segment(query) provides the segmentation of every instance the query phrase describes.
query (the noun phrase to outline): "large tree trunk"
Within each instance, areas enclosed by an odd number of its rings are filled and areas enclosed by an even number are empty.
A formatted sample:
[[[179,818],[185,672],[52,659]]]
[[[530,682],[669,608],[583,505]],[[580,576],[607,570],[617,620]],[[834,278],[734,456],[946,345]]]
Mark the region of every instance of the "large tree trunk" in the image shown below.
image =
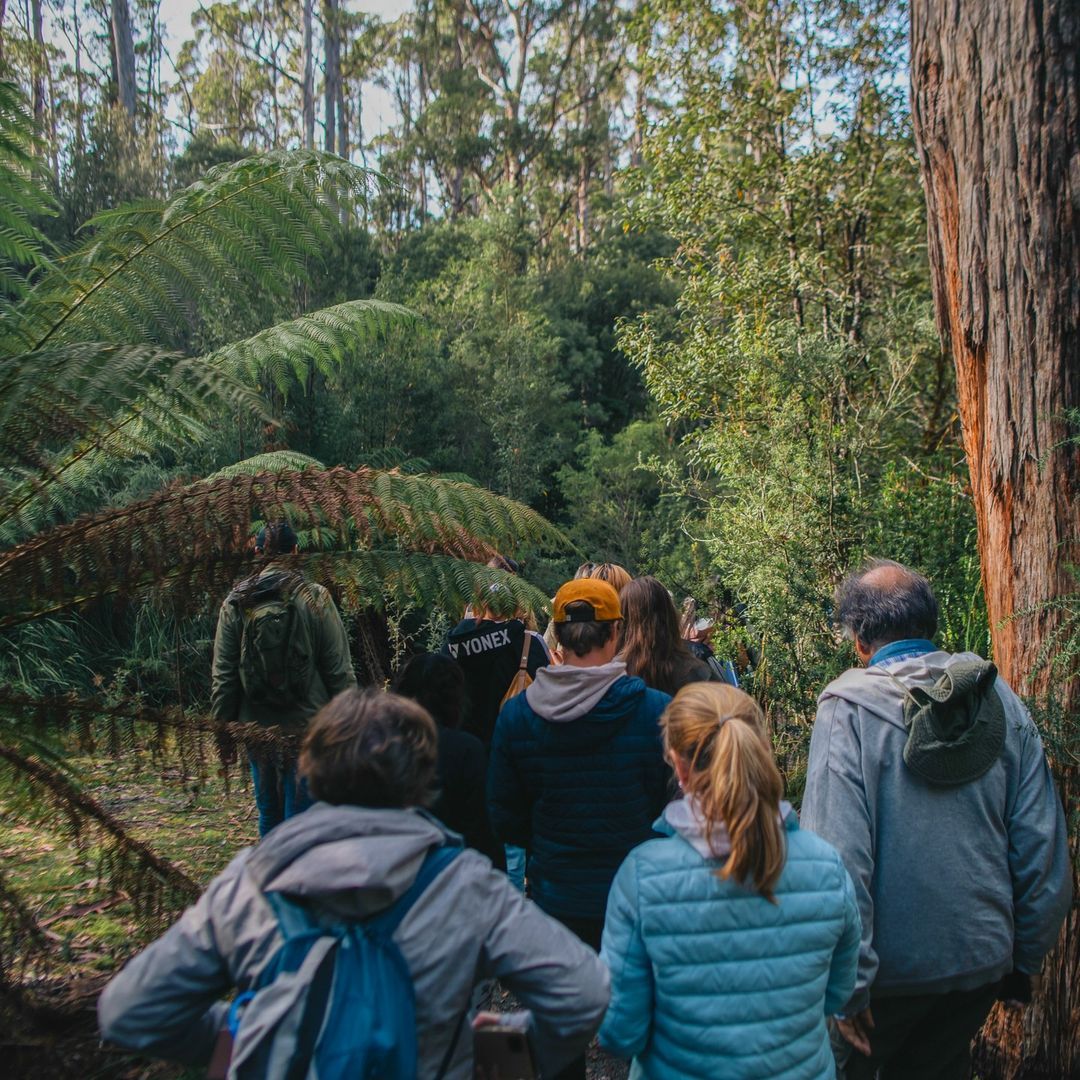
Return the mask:
[[[46,57],[43,36],[43,21],[41,0],[31,0],[31,14],[33,38],[32,71],[32,106],[36,129],[40,136],[44,130],[45,94],[45,75]]]
[[[303,143],[304,149],[313,149],[315,120],[313,41],[313,0],[303,0],[302,17],[302,111]]]
[[[128,4],[127,0],[111,0],[111,25],[114,54],[113,58],[118,102],[129,119],[134,120],[136,109],[136,73],[134,47]]]
[[[958,398],[976,510],[982,570],[997,666],[1015,688],[1043,698],[1052,693],[1066,718],[1080,710],[1080,690],[1075,679],[1053,685],[1038,650],[1061,624],[1062,612],[1045,604],[1076,589],[1066,569],[1080,554],[1080,447],[1070,441],[1065,411],[1080,408],[1080,8],[1075,0],[911,0],[913,112],[928,204],[929,244],[939,329],[956,365]],[[980,1074],[1014,1077],[1075,1076],[1080,1065],[1080,926],[1075,908],[1053,953],[1046,959],[1043,991],[1021,1019],[999,1011],[991,1016],[979,1047]],[[1057,760],[1067,799],[1077,795],[1077,770],[1066,760]]]
[[[325,148],[328,153],[335,153],[337,129],[336,116],[337,105],[341,95],[340,78],[340,49],[338,7],[338,0],[323,0],[322,9],[324,36],[324,108]]]

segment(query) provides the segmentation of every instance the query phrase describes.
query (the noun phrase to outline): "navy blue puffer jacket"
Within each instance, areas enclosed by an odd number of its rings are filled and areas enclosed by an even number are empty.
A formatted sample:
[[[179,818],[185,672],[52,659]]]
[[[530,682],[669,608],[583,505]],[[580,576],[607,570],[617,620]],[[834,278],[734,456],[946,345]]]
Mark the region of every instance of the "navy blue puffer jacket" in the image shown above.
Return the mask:
[[[629,850],[653,836],[652,824],[667,802],[671,774],[663,756],[659,718],[671,697],[646,687],[640,678],[622,675],[612,681],[599,701],[584,714],[571,719],[545,718],[529,702],[541,702],[545,675],[563,682],[576,677],[567,668],[542,669],[530,690],[511,699],[500,712],[492,744],[488,778],[489,817],[500,840],[527,848],[530,894],[542,909],[558,918],[603,919],[611,881]]]

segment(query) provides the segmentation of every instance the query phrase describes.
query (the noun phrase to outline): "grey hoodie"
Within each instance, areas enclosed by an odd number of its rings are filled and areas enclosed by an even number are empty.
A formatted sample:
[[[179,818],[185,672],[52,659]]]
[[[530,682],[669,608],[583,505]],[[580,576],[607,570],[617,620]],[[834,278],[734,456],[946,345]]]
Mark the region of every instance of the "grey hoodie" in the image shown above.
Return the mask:
[[[526,700],[535,713],[552,722],[567,722],[579,719],[593,711],[602,700],[610,687],[627,673],[626,664],[618,659],[606,664],[586,667],[567,664],[544,667],[538,670],[534,681],[525,691]]]
[[[863,925],[858,981],[848,1012],[866,1007],[871,986],[876,995],[937,993],[974,988],[994,982],[1013,969],[1035,974],[1056,937],[1072,898],[1063,808],[1053,785],[1037,729],[1017,695],[999,678],[995,686],[1005,707],[1006,737],[1000,757],[982,777],[961,786],[934,786],[919,778],[904,765],[903,752],[908,734],[903,715],[904,692],[894,679],[905,685],[930,685],[952,664],[980,659],[973,654],[938,652],[846,672],[822,692],[812,735],[801,822],[838,849],[854,882]]]
[[[194,1064],[207,1062],[226,1007],[216,1004],[232,987],[249,988],[282,940],[264,892],[275,891],[307,898],[341,916],[363,917],[386,908],[410,886],[427,852],[453,835],[420,811],[373,810],[320,803],[274,829],[257,847],[242,851],[168,933],[130,961],[106,988],[97,1004],[102,1037],[125,1047]],[[475,983],[496,976],[533,1014],[541,1067],[555,1071],[584,1050],[603,1017],[608,999],[608,973],[595,954],[526,899],[476,851],[463,850],[415,903],[393,936],[412,973],[416,999],[420,1078],[433,1078],[466,1009]],[[467,1026],[462,1031],[447,1076],[448,1080],[472,1078],[472,1041]]]

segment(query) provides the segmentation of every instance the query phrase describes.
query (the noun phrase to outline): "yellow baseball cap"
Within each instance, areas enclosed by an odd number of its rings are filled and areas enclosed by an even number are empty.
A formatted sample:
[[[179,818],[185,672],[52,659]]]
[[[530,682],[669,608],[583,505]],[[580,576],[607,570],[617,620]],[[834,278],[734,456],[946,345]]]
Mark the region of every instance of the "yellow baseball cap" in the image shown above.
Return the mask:
[[[599,579],[583,578],[568,582],[559,589],[555,597],[553,618],[555,623],[573,623],[614,621],[622,618],[619,596],[610,584]],[[589,607],[567,612],[567,605],[582,604]]]

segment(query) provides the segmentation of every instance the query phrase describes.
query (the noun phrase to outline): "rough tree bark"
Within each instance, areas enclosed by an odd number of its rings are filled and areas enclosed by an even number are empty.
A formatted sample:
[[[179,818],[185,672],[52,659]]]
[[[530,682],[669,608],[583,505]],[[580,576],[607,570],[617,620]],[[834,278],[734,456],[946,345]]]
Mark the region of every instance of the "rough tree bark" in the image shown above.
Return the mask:
[[[1070,0],[911,0],[913,115],[928,205],[929,243],[939,330],[955,361],[959,405],[975,503],[982,574],[993,635],[994,659],[1003,675],[1015,688],[1041,697],[1052,692],[1067,717],[1080,709],[1078,681],[1050,686],[1049,672],[1036,670],[1039,650],[1063,617],[1045,603],[1076,589],[1066,569],[1080,557],[1080,449],[1069,441],[1065,410],[1080,408],[1080,5]],[[1054,952],[1046,959],[1043,990],[1021,1019],[998,1011],[991,1016],[978,1047],[979,1074],[1014,1077],[1073,1076],[1080,1072],[1080,924],[1075,907]],[[1079,788],[1076,768],[1058,760],[1067,799],[1075,799]],[[1038,614],[1012,618],[1036,606]]]
[[[134,47],[129,8],[127,0],[111,0],[111,25],[114,53],[113,57],[116,80],[117,101],[129,119],[134,122],[136,110],[136,73]]]

